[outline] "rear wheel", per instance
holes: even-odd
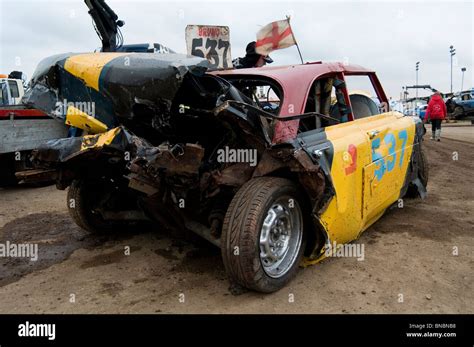
[[[426,154],[420,144],[418,149],[413,154],[413,159],[412,165],[416,166],[417,172],[417,177],[426,191],[429,175],[429,166]],[[415,198],[421,196],[420,189],[423,189],[417,185],[416,182],[411,182],[408,186],[405,196],[409,198]]]
[[[428,183],[429,171],[429,167],[425,152],[424,152],[423,148],[420,148],[420,154],[419,173],[419,177],[424,187],[426,188]]]
[[[304,245],[303,200],[301,195],[294,183],[287,179],[272,177],[261,177],[250,181],[241,187],[233,199],[228,209],[224,220],[222,238],[222,254],[225,267],[231,281],[247,288],[262,292],[273,292],[282,288],[293,278],[297,271],[303,255]]]
[[[108,219],[104,219],[103,214],[107,212],[117,213],[136,210],[136,199],[122,192],[124,187],[118,187],[111,183],[113,180],[108,181],[104,180],[91,181],[85,180],[74,180],[69,188],[67,196],[67,204],[70,215],[78,226],[92,233],[105,233],[118,230],[123,230],[137,227],[137,225],[146,225],[145,221],[141,219],[134,220]]]

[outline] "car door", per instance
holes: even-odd
[[[363,207],[361,212],[364,223],[364,229],[371,225],[384,211],[384,210],[399,198],[401,189],[403,185],[410,160],[415,131],[415,124],[410,117],[404,117],[401,113],[395,112],[388,112],[374,116],[355,121],[364,133],[370,150],[370,158],[363,170]]]
[[[370,149],[365,135],[352,119],[352,112],[346,116],[349,121],[337,124],[324,126],[301,132],[298,136],[298,141],[312,158],[317,157],[317,161],[324,171],[332,187],[333,193],[327,204],[320,214],[319,219],[321,225],[325,230],[330,242],[340,244],[354,240],[358,235],[363,225],[361,211],[362,207],[363,179],[363,167],[369,163]],[[342,96],[349,107],[349,97],[345,87],[341,87]],[[316,111],[326,114],[332,113],[327,106],[320,109],[317,106]],[[343,76],[339,75],[329,76],[343,82]],[[328,79],[325,83],[332,83]],[[340,82],[338,86],[344,86]],[[345,108],[340,105],[339,109]],[[315,111],[309,109],[305,111]]]
[[[398,199],[404,182],[411,155],[415,132],[415,123],[411,117],[404,117],[401,113],[388,111],[386,97],[375,74],[370,74],[345,77],[348,91],[351,95],[351,104],[354,114],[354,123],[364,135],[367,146],[369,150],[367,157],[363,164],[362,180],[362,196],[361,213],[362,225],[361,232],[368,227],[381,216],[387,207]],[[353,92],[354,88],[359,90]]]
[[[474,111],[474,100],[471,96],[470,94],[466,94],[459,103],[463,108],[465,113],[468,113]]]

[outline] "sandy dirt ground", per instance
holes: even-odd
[[[71,222],[65,206],[66,193],[51,186],[42,188],[20,187],[0,190],[0,242],[39,242],[39,260],[35,262],[24,259],[0,258],[0,313],[303,313],[474,313],[474,217],[473,189],[474,185],[474,143],[445,139],[439,143],[425,141],[430,167],[429,195],[426,200],[405,200],[403,208],[393,207],[357,241],[365,245],[365,260],[359,261],[355,258],[331,258],[317,265],[300,270],[297,276],[287,287],[276,293],[268,295],[250,292],[235,296],[230,293],[219,251],[206,243],[195,244],[173,239],[157,230],[97,237],[88,235]],[[124,255],[129,246],[130,255]]]
[[[455,140],[465,141],[470,142],[474,142],[474,126],[470,125],[470,122],[460,122],[456,123],[451,123],[443,124],[442,129],[443,137]],[[427,130],[431,131],[430,126],[427,126]]]

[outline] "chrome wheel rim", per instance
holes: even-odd
[[[267,275],[273,278],[279,278],[285,275],[293,266],[298,257],[302,241],[303,231],[302,215],[300,205],[292,198],[287,196],[279,199],[272,204],[268,210],[261,229],[259,241],[260,255],[260,260],[264,270]]]

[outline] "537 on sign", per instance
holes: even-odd
[[[208,59],[210,65],[210,69],[226,69],[232,67],[230,46],[229,29],[227,26],[213,26],[191,25],[186,26],[186,38],[187,52],[188,54]]]

